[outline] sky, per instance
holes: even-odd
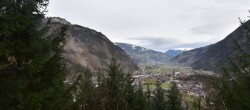
[[[73,24],[76,24],[88,27],[104,34],[113,42],[121,42],[128,43],[163,52],[169,49],[189,49],[201,47],[215,43],[223,39],[240,25],[238,17],[244,20],[248,19],[250,7],[250,0],[51,0],[48,10],[47,16],[54,17],[60,17],[65,19]]]

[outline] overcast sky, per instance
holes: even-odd
[[[56,16],[64,18],[73,24],[77,24],[91,28],[104,34],[113,42],[123,42],[141,46],[160,51],[165,51],[169,49],[188,48],[196,48],[218,42],[224,38],[239,26],[239,22],[238,17],[246,20],[249,15],[248,11],[250,8],[250,0],[51,0],[50,3],[48,16]]]

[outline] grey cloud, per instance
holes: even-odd
[[[167,44],[170,45],[178,43],[180,43],[180,42],[179,40],[165,37],[153,37],[147,36],[144,36],[140,37],[130,37],[127,39],[134,40],[141,42],[143,44],[148,44],[159,45],[163,45]]]
[[[237,8],[233,8],[230,4],[230,6],[220,7],[217,6],[213,7],[204,7],[199,10],[197,10],[197,12],[200,16],[200,23],[190,28],[190,31],[194,34],[199,35],[206,34],[215,37],[223,36],[224,37],[235,29],[239,26],[238,17],[243,18],[243,19],[247,17],[241,15],[247,14],[247,8],[243,9],[240,8],[242,7]],[[220,2],[226,1],[224,0],[220,0]],[[234,0],[231,0],[231,2],[234,2]],[[236,16],[231,16],[234,15]],[[226,7],[228,8],[225,8]]]
[[[155,50],[164,52],[170,49],[174,49],[187,48],[192,48],[190,49],[194,48],[201,47],[211,44],[211,42],[198,42],[188,43],[184,43],[176,39],[173,39],[161,37],[155,37],[146,36],[142,37],[131,37],[129,38],[131,41],[135,41],[139,42],[133,45],[136,45],[143,46],[143,47]],[[126,43],[130,43],[132,42],[128,42]]]
[[[232,32],[239,24],[236,17],[246,17],[248,15],[250,0],[177,0],[102,0],[54,0],[50,2],[49,11],[49,16],[59,16],[68,20],[69,22],[89,27],[105,34],[111,41],[118,42],[124,42],[137,41],[139,45],[152,49],[164,51],[173,48],[195,48],[206,45],[210,43],[214,43],[224,38],[228,34]],[[127,36],[144,36],[142,37],[136,37],[132,38]],[[159,37],[149,37],[151,36],[161,36]],[[212,41],[207,41],[210,39],[215,39]],[[190,43],[184,43],[186,42],[192,42]]]
[[[202,47],[212,44],[208,42],[195,42],[193,43],[178,43],[171,45],[165,44],[159,45],[161,46],[153,45],[147,45],[148,47],[156,50],[164,52],[170,49],[192,49],[200,47]]]
[[[130,37],[126,39],[130,39],[128,40],[133,41],[138,42],[135,44],[134,45],[144,46],[143,47],[155,50],[162,51],[166,51],[164,50],[168,49],[169,46],[173,46],[177,44],[178,44],[182,43],[178,40],[177,39],[173,39],[164,37],[153,37],[147,36],[144,36],[140,37]],[[128,42],[126,43],[130,43],[132,42]]]
[[[174,49],[179,48],[189,48],[193,49],[194,48],[203,47],[211,44],[211,42],[195,42],[193,43],[187,43],[179,44],[171,47],[169,47]]]
[[[214,36],[219,36],[220,32],[224,30],[225,28],[229,28],[225,25],[221,25],[211,24],[206,24],[202,25],[193,27],[190,29],[192,33],[202,35],[202,34],[206,34]]]

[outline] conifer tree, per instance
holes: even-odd
[[[146,98],[147,96],[147,109],[150,110],[151,104],[151,92],[149,82],[147,85]]]
[[[98,110],[105,110],[108,99],[107,101],[107,93],[108,91],[105,84],[106,80],[105,82],[105,77],[104,73],[99,70],[97,74],[97,84],[94,86],[96,86],[94,90],[95,98],[94,96],[95,100],[95,109]]]
[[[128,72],[125,76],[125,84],[124,93],[124,97],[128,107],[128,109],[133,110],[133,109],[135,105],[135,100],[136,96],[135,91],[135,86],[133,85],[134,79],[133,79],[131,74],[129,73]]]
[[[141,83],[140,82],[136,90],[135,91],[135,96],[136,94],[135,99],[134,106],[132,110],[147,110],[147,106],[146,97],[143,91],[143,88]]]
[[[171,82],[171,87],[168,95],[168,99],[167,103],[168,102],[167,106],[168,110],[183,110],[182,106],[181,102],[182,104],[181,99],[181,97],[177,86],[175,82]]]
[[[250,89],[250,85],[249,87],[250,81],[250,71],[249,73],[250,67],[250,55],[249,51],[250,45],[250,33],[249,20],[248,23],[244,22],[245,21],[240,21],[242,25],[241,31],[240,33],[242,37],[243,41],[244,42],[241,42],[235,41],[235,49],[229,57],[228,56],[229,61],[228,65],[224,69],[224,70],[219,78],[215,78],[214,82],[214,86],[218,91],[218,92],[215,97],[216,107],[216,108],[220,109],[221,108],[231,110],[239,109],[243,110],[250,109],[250,94],[249,96]]]
[[[92,82],[91,77],[92,77],[91,73],[89,69],[87,69],[84,73],[79,75],[77,81],[76,80],[76,85],[74,85],[74,90],[73,94],[75,102],[71,108],[73,110],[98,110],[95,108],[97,108],[95,104],[95,93],[94,88],[95,90],[94,84]]]
[[[49,0],[1,0],[0,3],[0,63],[0,109],[25,109],[48,110],[63,109],[62,104],[66,106],[71,96],[65,93],[66,89],[65,82],[65,67],[62,61],[62,56],[63,48],[65,41],[66,31],[66,27],[61,28],[59,31],[48,36],[45,36],[47,29],[38,29],[39,25],[39,19],[42,19],[44,17],[44,13],[49,2]]]
[[[126,102],[124,96],[125,81],[124,80],[124,74],[120,68],[120,66],[116,60],[116,57],[114,56],[112,56],[111,61],[108,67],[108,73],[106,79],[106,84],[105,84],[107,92],[106,103],[107,101],[106,106],[107,108],[105,109],[114,110],[120,110],[127,109]]]
[[[153,106],[154,110],[166,110],[167,105],[166,107],[166,101],[164,96],[164,92],[161,86],[161,84],[159,80],[157,80],[156,84],[156,88],[154,92],[153,102]]]

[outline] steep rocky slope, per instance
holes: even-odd
[[[213,70],[211,71],[219,72],[221,71],[223,66],[227,63],[228,59],[228,56],[233,55],[232,53],[234,53],[235,43],[236,42],[241,45],[242,45],[247,41],[245,36],[243,34],[244,29],[243,26],[240,26],[234,31],[230,34],[224,39],[214,44],[207,46],[199,48],[184,52],[184,53],[176,57],[175,57],[174,61],[190,66],[196,69]],[[248,21],[247,23],[246,21],[246,26],[250,27],[250,21]]]
[[[50,33],[52,33],[58,31],[58,29],[64,25],[68,25],[67,37],[66,44],[64,49],[65,51],[64,56],[67,68],[70,74],[70,77],[74,77],[73,76],[87,68],[88,68],[94,73],[95,73],[100,70],[104,70],[106,69],[112,55],[116,55],[118,61],[125,71],[134,71],[138,69],[138,67],[130,57],[120,48],[112,43],[106,36],[101,33],[89,28],[77,25],[73,25],[71,24],[67,21],[61,18],[55,17],[53,18],[48,18],[43,20],[43,24],[45,24],[49,27]]]
[[[170,61],[171,57],[161,52],[156,51],[144,48],[145,47],[135,46],[130,44],[124,43],[114,43],[121,48],[127,53],[129,54],[131,58],[135,60],[136,63],[141,64],[147,64],[164,63],[168,63]]]

